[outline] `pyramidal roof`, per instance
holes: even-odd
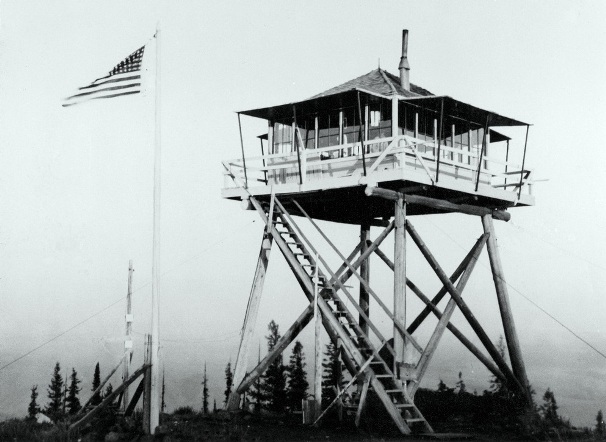
[[[346,82],[340,85],[327,90],[310,98],[318,98],[336,94],[354,89],[361,89],[385,96],[398,95],[405,97],[414,97],[433,96],[434,94],[422,88],[411,83],[410,87],[410,91],[401,87],[399,77],[379,68],[366,74]]]

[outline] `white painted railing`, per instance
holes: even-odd
[[[383,138],[364,142],[364,156],[361,143],[351,143],[315,149],[302,149],[299,155],[295,152],[275,154],[246,158],[246,175],[241,158],[222,162],[225,168],[225,188],[239,187],[231,176],[238,177],[241,183],[247,182],[247,187],[287,184],[302,184],[322,179],[355,176],[362,176],[364,172],[363,161],[366,161],[366,175],[370,177],[385,170],[402,169],[404,178],[406,169],[417,169],[428,175],[432,182],[444,179],[454,179],[483,184],[517,193],[521,186],[524,193],[530,193],[531,171],[526,168],[523,172],[520,165],[483,155],[478,169],[480,146],[471,146],[471,151],[442,144],[439,148],[440,153],[438,162],[438,145],[432,140],[424,140],[405,135],[395,137]]]

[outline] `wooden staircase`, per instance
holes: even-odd
[[[274,197],[273,203],[263,205],[251,197],[252,204],[269,224],[267,230],[285,258],[299,282],[309,300],[313,301],[317,292],[318,306],[322,315],[324,324],[331,336],[340,338],[345,351],[346,365],[353,376],[359,374],[365,377],[402,434],[421,433],[434,433],[432,428],[415,405],[406,388],[406,380],[402,381],[393,373],[392,368],[379,354],[379,350],[386,349],[393,357],[394,351],[389,343],[366,316],[366,322],[376,338],[381,344],[378,348],[360,326],[340,294],[344,294],[349,302],[361,315],[365,314],[340,280],[340,276],[331,271],[322,257],[308,240],[278,199]]]

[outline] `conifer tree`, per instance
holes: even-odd
[[[493,375],[490,380],[490,385],[489,392],[492,394],[502,398],[510,398],[511,396],[508,389],[506,384],[502,380],[497,377]],[[507,349],[505,341],[503,335],[500,335],[499,340],[496,346],[499,353],[503,360],[507,361]]]
[[[261,384],[262,396],[268,407],[272,411],[279,413],[284,411],[287,402],[286,393],[286,380],[285,371],[286,367],[283,364],[283,358],[280,354],[269,366],[263,375]],[[272,320],[268,325],[269,335],[266,336],[269,353],[273,350],[276,344],[281,337],[279,330],[279,326]]]
[[[458,394],[461,394],[466,392],[466,386],[462,378],[462,372],[459,372],[459,376],[458,374],[459,379],[457,383],[456,382],[456,387],[458,390]]]
[[[35,385],[31,387],[31,391],[30,402],[28,408],[28,419],[31,420],[36,420],[36,416],[41,410],[37,402],[37,398],[39,394],[37,391],[38,386],[36,385]]]
[[[54,369],[53,375],[51,379],[51,383],[48,387],[47,393],[49,401],[45,409],[45,413],[55,422],[57,422],[63,418],[62,405],[63,407],[63,388],[64,382],[60,370],[60,364],[57,362]]]
[[[557,412],[558,407],[556,401],[554,393],[548,388],[545,393],[543,397],[544,403],[540,408],[541,413],[543,418],[546,423],[556,426],[560,424],[560,419]]]
[[[257,406],[260,406],[264,401],[263,393],[262,388],[262,378],[258,376],[248,392],[248,396],[252,399]],[[258,353],[258,364],[261,360],[260,355],[261,348],[259,344]]]
[[[604,435],[606,428],[605,422],[604,422],[602,410],[599,410],[596,417],[596,433],[601,437]]]
[[[81,408],[81,404],[79,400],[78,395],[81,390],[81,388],[77,386],[82,382],[77,378],[77,373],[73,367],[72,372],[70,378],[69,389],[68,387],[66,402],[67,410],[68,414],[72,415],[77,413]]]
[[[165,399],[165,375],[163,370],[162,386],[161,397],[161,412],[164,413],[165,411],[166,406]]]
[[[202,385],[203,385],[202,394],[202,411],[204,415],[208,414],[209,410],[209,397],[208,386],[207,369],[206,364],[205,362],[204,369],[204,373]]]
[[[99,387],[101,383],[100,374],[100,369],[98,361],[95,367],[94,374],[91,391],[94,392]],[[102,392],[95,393],[91,401],[91,405],[97,405],[101,403],[102,401]]]
[[[213,409],[213,413],[216,413],[217,411],[216,397],[215,399],[214,397]]]
[[[225,398],[224,405],[225,410],[229,401],[229,396],[230,396],[233,384],[233,374],[231,368],[231,362],[228,362],[228,363],[225,370],[225,374],[226,388],[224,392]]]
[[[113,393],[113,386],[110,381],[110,383],[107,386],[103,395],[102,394],[102,399],[104,399],[106,398]]]
[[[307,380],[307,374],[305,370],[305,364],[304,360],[303,347],[299,340],[295,342],[292,352],[287,370],[289,376],[287,394],[288,404],[291,410],[301,410],[302,402],[307,396],[307,391],[309,384]]]
[[[323,406],[327,406],[335,399],[337,394],[336,391],[342,389],[344,381],[342,374],[343,366],[340,357],[340,351],[332,342],[326,345],[326,350],[322,364],[323,369],[322,382],[322,402]]]

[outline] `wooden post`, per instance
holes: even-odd
[[[134,270],[133,267],[133,261],[130,259],[129,264],[128,278],[127,299],[127,303],[125,320],[126,324],[126,333],[124,345],[125,351],[123,374],[123,381],[129,378],[130,363],[132,358],[133,344],[131,335],[133,318],[132,311],[132,304],[131,300],[132,296],[132,278]],[[122,401],[122,410],[125,411],[130,399],[129,388],[128,385],[124,390]]]
[[[314,359],[315,363],[314,368],[314,412],[313,420],[315,421],[321,412],[322,408],[322,344],[321,340],[322,320],[322,316],[319,310],[318,300],[319,290],[318,283],[319,285],[317,259],[317,254],[316,256],[316,266],[314,270],[314,302],[315,346]]]
[[[369,294],[363,283],[360,283],[359,294],[359,304],[367,317],[369,317]],[[366,224],[361,225],[360,238],[361,249],[359,250],[362,256],[368,249],[368,242],[370,239],[370,226]],[[360,276],[369,284],[370,267],[369,256],[368,256],[360,262]],[[360,327],[367,336],[369,334],[368,325],[363,317],[360,315],[359,322]]]
[[[394,315],[395,319],[405,326],[406,322],[406,232],[405,228],[406,220],[406,206],[401,195],[395,203],[395,224],[394,233],[395,237],[394,246]],[[394,336],[394,348],[395,352],[394,365],[394,372],[399,378],[399,369],[402,363],[407,362],[406,351],[406,342],[403,334],[394,326],[393,332]]]
[[[151,391],[152,391],[151,384],[151,373],[149,369],[145,374],[144,380],[145,382],[144,388],[143,409],[143,430],[145,434],[150,434],[150,413]],[[149,364],[151,361],[151,337],[148,333],[145,336],[145,364]]]
[[[497,294],[498,302],[511,363],[514,375],[522,385],[528,400],[531,401],[531,397],[528,389],[528,381],[519,343],[509,300],[508,292],[503,270],[498,251],[498,247],[493,223],[490,216],[482,216],[482,222],[485,233],[488,234],[487,248],[494,282]]]
[[[260,301],[268,265],[270,252],[272,244],[272,239],[271,235],[264,235],[251,290],[243,324],[241,332],[240,344],[234,370],[233,385],[238,386],[242,381],[246,375],[249,351],[253,334],[256,324]],[[234,390],[230,395],[227,407],[229,411],[234,411],[239,408],[240,400],[240,394]],[[270,213],[269,217],[268,228],[271,224],[272,214]]]
[[[150,402],[150,413],[149,428],[150,434],[154,434],[156,428],[159,424],[160,410],[160,394],[161,388],[159,376],[160,372],[159,355],[159,305],[161,272],[160,268],[161,230],[160,226],[161,216],[161,136],[160,73],[161,34],[158,23],[156,33],[156,93],[155,116],[155,134],[154,169],[153,216],[152,282],[152,307],[151,330],[151,362],[150,377],[151,381]]]

